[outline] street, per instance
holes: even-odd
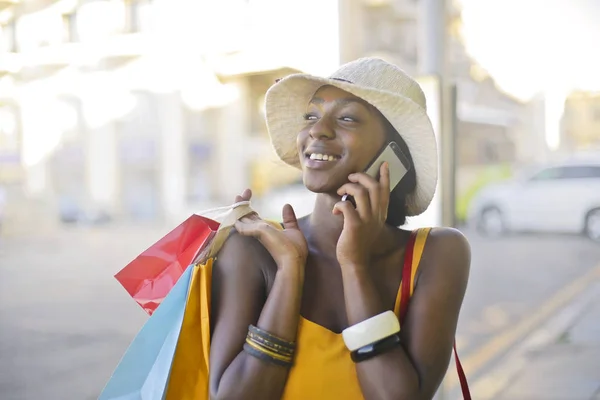
[[[167,230],[156,228],[117,229],[113,228],[75,228],[62,230],[57,234],[41,234],[25,237],[0,237],[0,392],[2,400],[57,399],[95,399],[104,385],[130,341],[147,317],[112,276]],[[494,351],[489,351],[489,343],[529,318],[562,289],[597,266],[600,261],[600,246],[580,237],[520,235],[499,239],[485,239],[470,231],[465,231],[471,243],[473,256],[470,281],[460,320],[457,341],[461,358],[477,369],[467,372],[471,381],[483,373],[490,364],[520,338],[517,334]],[[455,374],[452,364],[448,375]]]
[[[461,352],[461,356],[466,357],[500,331],[508,328],[531,315],[547,299],[563,287],[600,263],[600,246],[585,239],[575,236],[555,236],[515,235],[508,238],[488,240],[479,237],[474,233],[467,233],[472,249],[472,263],[469,284],[460,319],[457,341]]]
[[[538,329],[543,322],[558,313],[561,308],[578,295],[592,281],[591,273],[597,273],[600,266],[600,245],[576,236],[521,234],[499,239],[484,239],[471,232],[465,232],[472,245],[472,264],[469,284],[460,317],[457,335],[457,348],[471,385],[490,371],[504,354],[533,330]],[[459,392],[454,366],[451,362],[447,375],[449,386],[445,399],[454,399]]]

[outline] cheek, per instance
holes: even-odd
[[[351,158],[356,169],[360,170],[364,170],[371,161],[373,157],[377,154],[378,147],[376,142],[360,140],[356,138],[350,138],[346,144],[347,149],[349,149],[352,156]]]
[[[299,153],[301,153],[305,145],[307,135],[307,131],[306,130],[302,130],[304,131],[299,132],[296,138],[296,142],[297,148]]]

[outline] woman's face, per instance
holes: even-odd
[[[297,145],[303,173],[303,180],[306,187],[313,192],[334,194],[342,185],[348,182],[348,176],[352,173],[363,171],[382,148],[387,138],[382,117],[376,109],[361,99],[340,89],[330,86],[324,86],[316,92],[307,107],[305,117],[306,125],[297,137]]]

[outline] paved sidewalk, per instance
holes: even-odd
[[[530,349],[525,355],[519,372],[513,375],[505,387],[494,396],[493,400],[600,400],[600,285],[597,284],[588,292],[581,295],[587,297],[580,302],[579,312],[569,320],[567,328],[560,331],[554,331],[555,335],[552,340],[536,349]]]

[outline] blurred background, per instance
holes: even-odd
[[[264,121],[264,94],[276,79],[298,72],[329,75],[341,64],[363,56],[377,56],[399,65],[423,85],[440,144],[441,180],[435,201],[425,215],[410,220],[408,226],[454,225],[470,239],[473,253],[471,279],[458,329],[457,343],[477,399],[600,399],[600,158],[600,2],[591,0],[0,0],[0,359],[0,399],[95,399],[126,347],[147,317],[112,277],[122,266],[195,211],[228,204],[246,187],[253,188],[255,208],[266,218],[278,218],[283,203],[290,202],[301,216],[311,212],[314,195],[303,188],[300,173],[280,162],[271,149]],[[452,364],[438,398],[457,398],[457,384]]]

